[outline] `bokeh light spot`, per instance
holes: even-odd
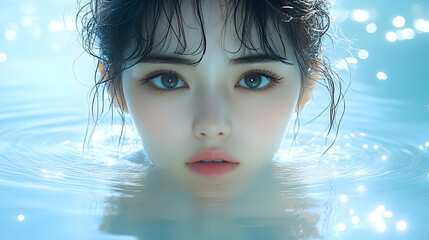
[[[429,32],[429,21],[427,21],[423,19],[419,18],[420,19],[416,19],[414,23],[414,28],[418,31],[425,32]]]
[[[379,205],[377,208],[377,213],[381,213],[385,212],[385,206],[383,205]]]
[[[375,33],[377,30],[377,25],[375,23],[371,23],[366,26],[366,31],[369,33]]]
[[[7,59],[7,55],[4,53],[0,53],[0,62],[5,62]]]
[[[396,225],[396,227],[399,231],[403,231],[406,230],[407,226],[406,222],[404,221],[398,221]]]
[[[7,31],[6,29],[5,35],[4,33],[6,39],[10,41],[12,41],[16,40],[17,34],[17,32],[15,30],[9,29]]]
[[[388,32],[386,35],[386,40],[390,42],[395,42],[397,39],[398,38],[395,32]]]
[[[358,57],[361,59],[367,59],[369,55],[368,51],[364,49],[362,49],[358,51]]]
[[[415,31],[411,28],[406,28],[402,31],[403,33],[404,39],[413,39],[415,36]]]
[[[387,78],[387,74],[386,74],[383,72],[378,72],[377,74],[377,78],[380,80],[386,80]]]
[[[344,231],[346,229],[346,225],[344,223],[340,223],[337,225],[337,229],[340,231]]]
[[[355,20],[357,22],[364,22],[368,20],[370,16],[369,11],[361,9],[355,9],[354,11],[353,9],[352,16],[353,20]]]
[[[398,27],[403,27],[405,24],[405,18],[402,16],[396,16],[392,21],[393,26],[400,28]]]
[[[386,229],[386,223],[382,221],[378,221],[377,223],[376,221],[376,230],[379,232],[384,232]]]

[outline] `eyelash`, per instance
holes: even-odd
[[[253,88],[257,90],[253,90],[250,88],[241,87],[248,91],[255,93],[260,93],[265,92],[265,91],[275,87],[283,78],[276,74],[266,69],[256,70],[257,69],[253,70],[248,71],[240,76],[240,82],[243,77],[244,77],[250,74],[257,74],[267,78],[270,82],[268,85],[263,88],[257,89],[259,88]],[[149,83],[157,77],[158,77],[164,74],[173,74],[178,75],[178,76],[183,82],[183,79],[176,72],[169,70],[165,71],[157,71],[153,72],[146,77],[140,80],[141,81],[141,85],[146,85],[144,84]],[[152,84],[147,84],[147,88],[156,93],[167,94],[176,91],[181,88],[165,89],[164,89],[156,87]]]

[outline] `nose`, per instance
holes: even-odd
[[[195,112],[194,123],[193,130],[195,135],[199,138],[203,140],[219,140],[223,139],[227,137],[231,134],[231,126],[228,106],[226,101],[222,98],[213,96],[211,97],[205,96],[203,101],[199,102]]]
[[[197,130],[197,136],[202,139],[210,139],[219,138],[217,139],[223,138],[229,135],[229,131],[225,131],[225,130],[220,128],[216,128],[216,126],[212,126],[214,127],[203,129]]]

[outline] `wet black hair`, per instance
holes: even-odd
[[[200,57],[194,64],[199,64],[206,51],[206,33],[200,0],[185,0],[191,5],[201,33],[200,43],[196,49],[189,48],[184,30],[184,23],[182,9],[183,0],[90,0],[84,3],[79,1],[79,10],[76,16],[76,21],[84,50],[95,57],[105,70],[101,77],[95,72],[95,84],[91,92],[92,103],[91,114],[96,124],[105,112],[104,95],[108,90],[112,95],[109,107],[113,115],[113,100],[115,96],[122,100],[122,89],[121,74],[125,69],[130,67],[129,62],[138,62],[154,51],[156,46],[168,43],[169,36],[177,37],[178,43],[175,53],[182,54],[199,55]],[[323,112],[329,110],[329,126],[327,130],[327,137],[334,129],[336,134],[328,149],[332,146],[336,138],[344,111],[344,109],[337,123],[337,113],[342,102],[344,105],[344,94],[342,88],[343,79],[329,66],[329,59],[322,50],[325,35],[332,43],[332,38],[327,32],[330,26],[329,8],[331,4],[326,0],[221,0],[222,4],[226,4],[227,11],[224,15],[224,26],[232,24],[236,37],[240,44],[238,51],[242,49],[252,50],[264,53],[274,57],[280,61],[287,63],[285,44],[286,37],[292,42],[301,73],[301,94],[316,81],[326,87],[330,95],[330,102]],[[161,42],[155,42],[154,37],[160,18],[165,18],[169,25]],[[280,37],[282,46],[273,46],[271,27],[274,27],[274,34]],[[299,129],[299,116],[294,125],[296,139]],[[124,112],[119,106],[118,111],[121,117],[123,127],[125,118]],[[258,34],[257,43],[252,36],[253,30]],[[125,55],[126,49],[130,54]],[[124,104],[123,100],[118,104]]]

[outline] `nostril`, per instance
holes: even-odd
[[[218,135],[221,136],[226,135],[222,132],[219,132]],[[204,133],[200,133],[201,136],[206,136],[206,134]]]

